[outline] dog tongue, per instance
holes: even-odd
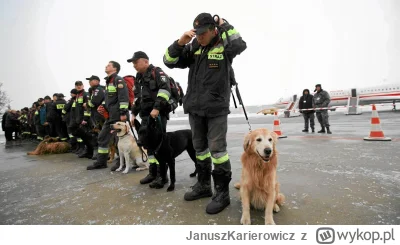
[[[116,130],[111,130],[110,132],[112,135],[115,131]]]

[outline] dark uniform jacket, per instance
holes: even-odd
[[[320,91],[314,94],[314,100],[315,106],[320,108],[323,107],[328,107],[328,106],[330,102],[330,97],[328,93],[324,90],[321,89]]]
[[[187,91],[183,99],[183,104],[184,112],[209,117],[229,114],[231,75],[233,74],[231,65],[234,58],[241,53],[247,48],[245,41],[243,41],[240,35],[232,25],[225,23],[221,27],[228,31],[228,40],[225,31],[222,35],[222,39],[218,34],[207,47],[201,47],[195,38],[191,43],[184,46],[180,46],[177,40],[168,48],[164,56],[164,64],[170,68],[189,68],[188,83]]]
[[[312,96],[307,88],[303,90],[303,94],[300,98],[299,103],[299,109],[310,109],[314,108],[313,94]],[[307,111],[303,111],[303,113],[314,113],[314,110],[305,110]],[[308,91],[308,94],[305,94],[305,91]]]
[[[8,113],[7,114],[5,124],[5,128],[15,128],[15,127],[18,122],[18,115],[19,114],[10,112]]]
[[[105,96],[105,92],[103,87],[99,85],[98,86],[91,88],[91,93],[89,94],[89,98],[88,105],[90,109],[91,113],[91,118],[94,125],[95,127],[95,125],[104,121],[104,117],[100,115],[97,111],[97,108],[103,103]]]
[[[62,113],[64,109],[67,102],[66,103],[65,99],[57,99],[55,103],[56,115],[57,119],[60,120],[62,119],[63,113]]]
[[[54,122],[56,118],[57,114],[57,110],[55,102],[51,101],[51,102],[46,103],[46,121],[49,122]]]
[[[6,120],[8,112],[5,112],[2,117],[2,130],[5,131]]]
[[[119,121],[121,115],[125,115],[128,111],[129,101],[129,97],[127,85],[123,79],[115,73],[110,76],[105,78],[106,80],[105,94],[104,107],[108,111],[109,115],[109,121],[112,122]]]
[[[78,91],[78,93],[74,99],[72,99],[73,101],[71,108],[70,121],[70,127],[78,127],[82,122],[83,121],[89,122],[90,117],[90,113],[88,113],[86,109],[82,105],[88,102],[88,94],[83,89],[82,91]]]
[[[62,120],[66,123],[67,127],[70,127],[71,123],[71,116],[72,106],[75,100],[74,98],[70,98],[72,99],[68,100],[62,112],[63,114],[63,118]]]
[[[163,72],[161,68],[155,68],[151,63],[146,72],[143,74],[138,73],[136,76],[136,80],[134,90],[135,97],[135,101],[134,105],[132,109],[132,113],[136,116],[140,113],[140,117],[143,118],[149,116],[152,110],[155,109],[159,110],[161,115],[163,115],[169,100],[171,96],[171,90],[169,84],[169,79],[167,75]],[[154,72],[155,78],[153,78],[152,72],[154,68]]]

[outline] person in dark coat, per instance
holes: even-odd
[[[302,132],[309,132],[309,123],[313,134],[315,131],[315,127],[314,129],[315,121],[314,123],[315,115],[314,116],[315,111],[313,110],[309,110],[314,108],[315,107],[313,97],[308,89],[303,89],[303,94],[300,98],[299,103],[299,107],[300,111],[303,115],[305,124],[304,129]]]

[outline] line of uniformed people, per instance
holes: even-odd
[[[229,185],[232,173],[229,155],[227,151],[227,139],[228,119],[231,87],[235,80],[232,65],[233,59],[247,48],[246,44],[237,30],[224,19],[214,18],[208,13],[202,13],[195,18],[192,29],[186,32],[168,47],[163,58],[164,64],[169,68],[189,68],[188,81],[188,87],[185,96],[182,100],[185,114],[189,114],[189,122],[191,127],[194,147],[196,151],[198,178],[191,191],[186,192],[184,197],[185,201],[192,201],[202,198],[212,197],[206,208],[206,213],[215,214],[220,212],[230,204]],[[104,90],[98,85],[93,85],[90,94],[84,91],[82,82],[77,82],[71,93],[71,100],[66,103],[63,110],[63,120],[66,124],[71,144],[75,145],[73,139],[77,139],[76,148],[81,149],[79,157],[92,157],[93,152],[97,152],[96,161],[87,170],[107,168],[108,144],[112,136],[110,125],[118,121],[129,121],[129,98],[127,86],[123,78],[119,77],[120,65],[116,62],[110,61],[105,70],[107,74]],[[172,96],[169,84],[169,77],[160,69],[150,64],[148,56],[144,52],[138,51],[129,60],[137,71],[135,86],[135,102],[132,106],[132,120],[139,114],[143,126],[150,120],[159,118],[165,132],[169,111],[169,101]],[[164,184],[168,181],[166,176],[160,176],[160,167],[154,153],[154,149],[148,149],[150,167],[148,175],[140,181],[142,185],[152,182]],[[48,104],[43,105],[34,111],[40,116],[34,120],[51,129],[54,121],[48,122],[42,118],[42,108],[53,108]],[[94,151],[95,145],[91,143],[94,136],[90,129],[102,127],[97,139],[97,151]],[[91,83],[99,81],[98,77],[93,76],[88,79]],[[99,122],[94,116],[96,112],[103,116]],[[214,182],[214,192],[212,191],[211,178]],[[120,165],[118,160],[113,169]]]

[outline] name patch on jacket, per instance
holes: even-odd
[[[222,60],[224,59],[223,54],[208,54],[208,59],[211,60]]]
[[[217,62],[211,62],[209,63],[208,64],[208,68],[211,69],[219,69],[219,63]]]

